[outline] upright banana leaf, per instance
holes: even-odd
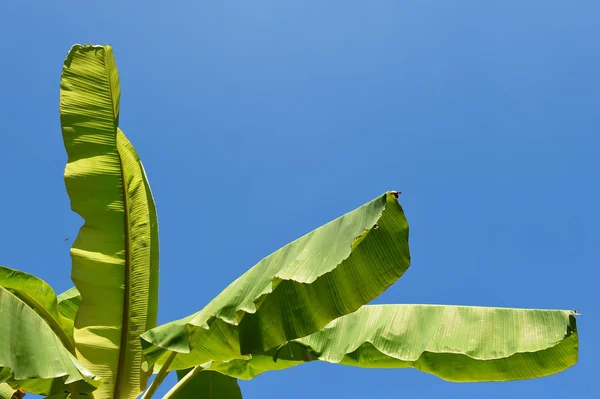
[[[178,382],[162,399],[193,399],[197,398],[208,399],[242,399],[242,394],[236,379],[214,371],[204,370],[199,367],[186,370],[177,370]]]
[[[93,391],[100,384],[100,380],[83,367],[68,350],[44,317],[49,317],[50,311],[46,309],[38,309],[31,307],[8,289],[0,285],[0,314],[2,318],[0,325],[0,375],[12,388],[19,389],[34,393],[46,395],[71,389],[75,389],[79,392],[86,393]],[[31,293],[30,298],[36,295]]]
[[[332,320],[356,310],[379,295],[405,272],[409,265],[408,225],[401,207],[397,200],[397,193],[389,192],[298,239],[265,258],[229,286],[202,310],[191,316],[150,330],[142,336],[146,355],[150,362],[156,362],[159,366],[171,362],[168,369],[185,369],[213,360],[228,360],[252,353],[261,353],[286,342],[318,331]]]
[[[351,314],[339,318],[317,333],[295,340],[261,355],[254,355],[251,360],[235,360],[228,362],[214,362],[209,368],[237,378],[250,379],[266,371],[283,369],[314,360],[319,360],[351,366],[375,368],[405,368],[412,367],[453,382],[502,381],[528,379],[550,375],[564,370],[577,362],[578,338],[575,317],[572,311],[428,305],[368,305]]]
[[[141,371],[142,355],[139,337],[143,332],[156,325],[158,282],[158,229],[155,208],[143,167],[134,149],[118,126],[120,93],[118,73],[110,46],[86,46],[74,45],[65,60],[61,82],[60,109],[63,138],[68,157],[65,173],[65,181],[72,207],[85,221],[71,250],[72,262],[72,278],[82,297],[82,303],[75,319],[74,335],[76,343],[77,356],[87,368],[103,378],[103,383],[97,393],[97,398],[134,398],[145,388],[148,376]]]

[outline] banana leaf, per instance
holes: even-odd
[[[100,383],[99,379],[83,367],[68,350],[46,320],[35,310],[8,289],[0,285],[0,312],[2,319],[0,326],[0,373],[2,380],[8,383],[12,388],[45,395],[72,389],[85,393],[93,391]]]
[[[72,321],[62,315],[59,310],[57,297],[53,289],[44,281],[34,276],[24,272],[0,266],[0,286],[6,288],[40,315],[54,332],[68,351],[74,354],[73,336],[73,326]]]
[[[200,367],[183,370],[177,370],[178,382],[163,399],[171,398],[176,399],[195,398],[200,397],[208,399],[241,399],[242,397],[240,389],[236,379],[214,371],[204,370]],[[75,286],[74,287],[58,295],[58,306],[64,316],[73,320],[81,302],[81,297]]]
[[[262,355],[255,355],[249,360],[238,359],[227,362],[214,362],[206,367],[240,379],[250,379],[266,371],[280,370],[315,360],[369,368],[415,368],[453,382],[507,381],[535,378],[558,373],[575,364],[578,358],[578,337],[574,311],[431,305],[367,305],[355,312],[335,320],[319,332],[293,341]]]
[[[158,228],[155,207],[143,167],[133,147],[118,126],[119,116],[120,88],[117,69],[110,46],[74,45],[66,58],[62,74],[60,97],[60,112],[63,137],[68,159],[65,171],[65,184],[71,200],[71,208],[85,220],[71,250],[72,264],[71,277],[82,297],[82,302],[75,318],[74,334],[77,356],[87,368],[104,379],[97,393],[98,398],[135,398],[145,388],[149,375],[141,370],[142,356],[139,335],[156,325],[158,284]]]
[[[162,399],[193,399],[197,398],[210,399],[242,399],[242,394],[236,379],[214,371],[204,370],[200,367],[184,370],[177,370],[177,376],[179,381]]]
[[[58,310],[60,313],[67,321],[70,325],[72,330],[75,318],[78,310],[81,304],[82,299],[80,294],[76,287],[72,287],[72,288],[58,295],[57,299],[58,303]]]
[[[353,312],[379,295],[402,275],[409,267],[408,225],[395,192],[389,192],[298,239],[265,258],[230,285],[202,310],[186,318],[157,327],[141,335],[146,357],[159,366],[167,364],[168,369],[185,369],[213,360],[229,360],[253,353],[261,353],[291,340],[316,332],[338,317]]]

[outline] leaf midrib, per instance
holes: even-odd
[[[129,206],[127,196],[126,184],[123,171],[123,163],[119,152],[119,158],[121,169],[121,176],[123,191],[124,217],[125,229],[125,273],[124,290],[123,311],[120,347],[119,352],[119,359],[117,369],[117,374],[115,379],[114,398],[120,398],[120,391],[119,389],[123,375],[125,366],[125,360],[127,355],[127,351],[129,330],[128,325],[130,309],[130,301],[131,289],[130,285],[131,277],[131,254],[130,231]]]
[[[115,136],[115,146],[119,158],[123,200],[124,213],[125,257],[125,272],[123,310],[121,329],[121,336],[119,350],[119,356],[113,394],[113,398],[120,398],[121,394],[120,389],[121,381],[123,377],[127,352],[129,330],[128,325],[130,309],[130,299],[131,289],[130,285],[131,275],[131,255],[130,232],[129,208],[123,162],[121,155],[118,149],[118,118],[114,103],[113,88],[110,72],[107,67],[106,58],[104,58],[104,66],[107,76],[109,87],[111,106],[113,113]]]
[[[65,347],[71,354],[75,355],[75,350],[72,342],[66,334],[56,319],[42,306],[32,297],[26,293],[18,290],[13,289],[13,294],[23,301],[27,305],[34,310],[43,318],[60,340]]]

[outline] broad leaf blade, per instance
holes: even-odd
[[[578,356],[578,337],[575,319],[571,311],[428,305],[370,305],[336,320],[317,333],[291,342],[278,349],[262,355],[254,356],[250,361],[238,360],[213,364],[211,368],[237,378],[250,379],[265,371],[285,369],[312,360],[319,360],[353,366],[373,368],[415,368],[455,382],[502,381],[536,378],[557,373],[575,364]]]
[[[40,315],[59,338],[65,347],[74,355],[74,349],[72,337],[73,329],[73,324],[60,313],[55,292],[46,282],[34,276],[24,272],[0,266],[0,286],[9,290],[17,297]]]
[[[56,334],[43,318],[18,297],[14,295],[7,289],[0,285],[0,312],[2,319],[0,326],[0,373],[6,381],[14,388],[20,388],[29,392],[41,394],[51,394],[65,389],[65,385],[75,384],[79,392],[92,392],[99,384],[99,380],[81,365],[62,343]]]
[[[163,399],[193,399],[197,398],[208,399],[242,399],[242,394],[236,379],[214,371],[206,370],[198,368],[183,370],[178,370],[177,374],[179,382],[165,395]]]
[[[227,360],[240,357],[240,353],[260,353],[289,341],[316,332],[336,318],[356,310],[379,295],[405,272],[409,265],[408,226],[402,209],[396,198],[397,193],[388,193],[306,235],[268,256],[230,285],[201,311],[189,317],[153,329],[143,335],[146,357],[160,365],[173,353],[178,353],[169,369],[183,369],[214,360]]]
[[[158,283],[158,229],[153,201],[143,168],[134,149],[118,127],[120,90],[117,70],[110,46],[83,46],[75,45],[68,54],[63,70],[60,101],[61,123],[68,162],[65,171],[65,182],[71,201],[71,206],[85,221],[71,250],[73,263],[72,278],[82,297],[82,302],[76,317],[74,334],[78,356],[89,369],[104,378],[97,397],[134,398],[145,388],[148,376],[141,370],[142,357],[139,335],[156,324]]]

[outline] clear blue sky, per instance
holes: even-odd
[[[600,391],[596,359],[600,355],[598,286],[600,135],[600,3],[596,0],[562,1],[320,1],[304,0],[268,1],[88,2],[3,0],[0,5],[0,97],[2,194],[0,198],[0,263],[30,272],[48,281],[58,292],[71,287],[69,247],[82,221],[70,209],[62,178],[65,160],[58,115],[59,79],[64,58],[72,43],[112,44],[122,80],[121,125],[145,163],[158,207],[161,235],[160,323],[179,318],[199,310],[229,283],[264,256],[297,237],[391,189],[399,190],[411,227],[412,267],[376,303],[434,303],[580,310],[580,363],[565,372],[538,380],[508,383],[452,384],[414,370],[368,370],[314,363],[240,383],[245,399],[294,398],[565,398],[592,398]]]

